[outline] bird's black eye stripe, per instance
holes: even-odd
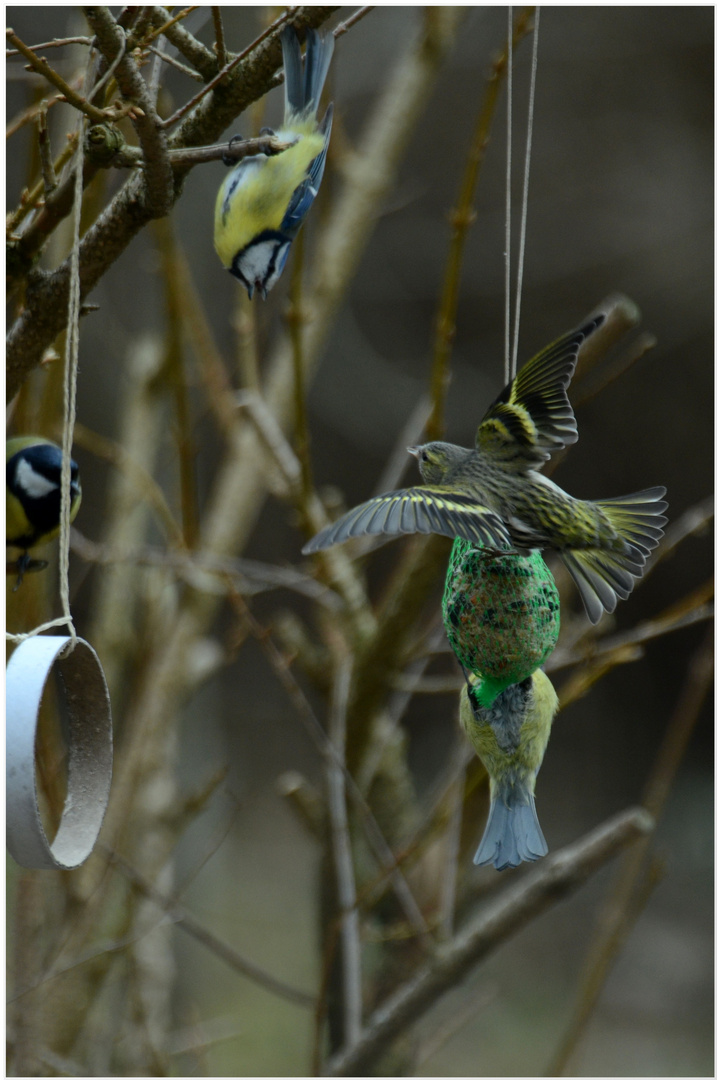
[[[422,461],[426,462],[429,460],[429,456],[425,449],[422,453]]]

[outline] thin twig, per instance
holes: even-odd
[[[156,30],[154,41],[160,35],[165,36],[172,46],[192,64],[205,83],[216,74],[217,66],[216,55],[209,49],[201,43],[182,25],[181,21],[173,19],[170,12],[165,8],[158,5],[150,9],[150,18]]]
[[[30,191],[24,191],[19,206],[8,219],[6,227],[8,235],[12,235],[24,219],[35,207],[44,194],[44,180],[42,177]],[[67,145],[54,162],[53,170],[57,177],[65,165],[73,156],[78,144],[77,132],[72,132],[68,137]]]
[[[539,869],[532,871],[473,919],[459,934],[376,1010],[366,1023],[360,1041],[352,1050],[340,1052],[328,1062],[323,1074],[331,1076],[350,1076],[367,1075],[374,1064],[400,1034],[415,1023],[443,993],[457,985],[479,961],[558,900],[570,895],[604,864],[626,846],[653,830],[653,821],[643,808],[635,808],[616,815],[572,845],[548,858]]]
[[[346,801],[344,757],[346,733],[346,711],[351,675],[351,662],[348,658],[340,662],[336,673],[329,728],[330,737],[337,755],[326,759],[329,815],[340,917],[342,990],[343,990],[344,1044],[348,1047],[353,1046],[359,1038],[362,1022],[362,970],[359,916]]]
[[[443,434],[445,398],[448,382],[448,364],[454,339],[464,250],[468,231],[476,216],[473,207],[475,192],[489,139],[501,83],[505,75],[507,62],[507,46],[492,64],[471,144],[456,205],[450,216],[452,230],[436,324],[430,389],[433,411],[425,429],[429,440],[440,438]],[[512,43],[514,48],[527,32],[533,8],[526,8],[518,19],[513,32]]]
[[[33,104],[19,113],[8,122],[6,129],[6,139],[10,138],[27,123],[35,119],[38,114],[42,112],[46,113],[50,108],[63,100],[62,95],[55,95]]]
[[[562,1076],[583,1035],[606,980],[624,944],[635,917],[637,894],[642,891],[649,848],[649,838],[644,837],[624,861],[610,894],[604,903],[597,924],[595,935],[584,960],[575,1010],[546,1076]],[[655,821],[659,820],[714,676],[713,633],[711,628],[691,658],[684,683],[644,791],[644,802]]]
[[[37,116],[38,138],[38,146],[45,197],[49,197],[57,186],[57,180],[52,159],[52,150],[47,123],[47,114],[45,110],[41,110]]]
[[[439,940],[446,941],[453,936],[460,849],[460,840],[465,779],[465,767],[458,774],[452,790],[448,826],[445,833],[444,869],[441,881],[441,893],[439,907]]]
[[[386,711],[386,723],[382,725],[382,730],[377,728],[360,764],[360,769],[357,778],[362,790],[369,791],[382,760],[388,743],[394,732],[398,727],[431,656],[427,654],[410,661],[405,672],[406,680],[405,684],[392,692],[388,701]],[[441,623],[436,625],[430,638],[434,641],[445,634]]]
[[[401,851],[396,854],[396,860],[400,866],[408,866],[416,861],[439,832],[445,830],[449,819],[449,801],[459,775],[465,775],[467,766],[474,758],[474,754],[467,742],[464,740],[457,744],[449,762],[435,785],[435,790],[429,801],[429,806],[422,819],[405,842]],[[372,882],[364,891],[371,892],[374,902],[387,890],[387,882],[384,874]]]
[[[278,466],[286,485],[287,494],[295,503],[300,501],[301,466],[292,448],[273,414],[267,406],[262,396],[252,391],[243,391],[235,395],[236,404],[247,409],[263,442]],[[326,565],[329,569],[336,590],[343,598],[355,637],[360,641],[375,630],[376,623],[368,602],[365,590],[353,564],[341,548],[331,548],[321,554]],[[322,504],[316,495],[312,495],[304,508],[308,524],[312,531],[317,531],[329,522]]]
[[[157,521],[170,542],[181,547],[183,543],[181,531],[168,505],[162,489],[147,470],[120,444],[92,430],[78,422],[75,426],[74,434],[76,444],[87,450],[99,458],[110,463],[127,477],[135,485],[137,492],[151,507]]]
[[[512,349],[510,361],[510,379],[514,378],[517,371],[517,364],[525,252],[527,232],[527,218],[528,198],[534,116],[535,89],[537,72],[539,20],[540,9],[537,5],[534,10],[533,39],[526,142],[519,242],[518,253],[518,264],[516,276],[516,294]]]
[[[578,380],[578,391],[573,391],[570,396],[573,408],[577,409],[594,398],[620,377],[657,345],[657,340],[652,334],[645,332],[629,345],[612,364],[601,366],[599,376],[588,380]]]
[[[195,473],[195,460],[197,454],[191,408],[190,380],[184,346],[183,322],[186,302],[183,276],[175,245],[171,218],[165,218],[154,223],[154,230],[159,254],[164,297],[166,327],[163,368],[173,401],[174,417],[172,429],[176,450],[176,459],[179,484],[183,543],[189,550],[197,549],[200,534],[199,527],[198,497]]]
[[[169,31],[190,14],[197,9],[197,6],[189,6],[170,18],[163,24],[157,27],[149,34],[145,40],[147,44],[153,40],[163,35],[169,36]]]
[[[596,642],[592,639],[562,651],[557,650],[546,663],[546,671],[554,671],[577,663],[582,664],[595,660],[602,662],[613,653],[622,651],[710,617],[712,613],[712,598],[714,594],[714,582],[711,578],[695,590],[666,609],[653,619],[644,621],[628,630]]]
[[[93,100],[99,96],[101,91],[110,86],[113,82],[115,73],[127,50],[127,42],[123,35],[115,56],[113,60],[107,64],[106,68],[92,88],[88,99]],[[131,102],[126,106],[127,114],[129,115],[133,114],[135,107]],[[147,86],[147,94],[151,93],[151,87]],[[156,98],[152,97],[152,103],[154,104]]]
[[[365,6],[360,8],[344,21],[336,26],[333,32],[334,39],[337,39],[348,31],[357,23],[376,8],[373,6]]]
[[[91,1074],[74,1060],[56,1053],[46,1046],[37,1045],[32,1051],[38,1063],[46,1065],[52,1070],[52,1074],[80,1077],[90,1076]]]
[[[241,61],[255,50],[260,43],[288,21],[291,17],[291,11],[285,11],[276,19],[248,46],[241,52],[232,58],[195,96],[185,103],[170,116],[161,122],[161,127],[165,129],[171,127],[199,104],[214,87],[236,68]]]
[[[393,449],[374,486],[373,494],[379,495],[398,487],[405,470],[410,461],[406,451],[406,446],[417,444],[425,428],[433,406],[428,394],[423,394],[419,399],[403,427],[396,438]],[[353,549],[358,551],[357,547]]]
[[[511,294],[512,202],[512,150],[513,116],[512,98],[513,94],[513,42],[512,38],[513,20],[513,6],[508,4],[507,11],[508,26],[507,37],[506,91],[506,147],[504,249],[504,382],[506,386],[511,379],[510,305]]]
[[[80,968],[96,960],[120,953],[137,944],[149,934],[173,921],[170,915],[161,914],[155,924],[144,928],[138,932],[126,933],[108,940],[101,941],[98,945],[92,946],[62,966],[58,964],[61,950],[56,955],[52,966],[33,982],[23,985],[9,998],[9,1002],[19,1001],[31,994],[40,987],[45,987],[55,980],[73,972],[77,972]]]
[[[216,45],[217,61],[220,68],[224,68],[227,63],[227,53],[221,9],[219,6],[212,6],[211,10],[216,40]]]
[[[235,289],[236,303],[232,319],[232,326],[235,333],[237,371],[239,384],[242,389],[261,395],[261,384],[259,358],[257,316],[258,306],[250,301],[244,289]]]
[[[57,47],[63,47],[67,45],[80,44],[90,46],[93,44],[94,39],[90,37],[68,37],[70,38],[57,39],[33,45],[28,47],[31,51],[36,52],[43,49]],[[23,55],[19,49],[6,50],[6,58],[10,58],[18,55]]]
[[[308,508],[314,495],[309,446],[310,441],[306,400],[304,351],[303,344],[306,313],[302,305],[302,286],[304,239],[305,234],[302,230],[294,244],[295,251],[291,277],[289,306],[286,315],[292,351],[294,382],[294,449],[300,468],[300,485],[298,491],[298,508],[302,518],[302,524],[308,535],[313,535],[307,518]]]
[[[198,941],[236,971],[262,986],[268,991],[303,1007],[313,1009],[316,1003],[314,996],[291,986],[276,978],[258,965],[242,956],[230,945],[205,927],[189,912],[170,897],[166,897],[115,851],[108,850],[107,854],[110,860],[140,893],[171,917],[173,924]]]
[[[86,562],[103,566],[130,565],[156,567],[172,570],[196,589],[222,595],[225,590],[222,581],[229,574],[233,584],[245,597],[279,589],[288,589],[305,596],[332,611],[339,611],[342,606],[341,599],[335,592],[306,574],[291,567],[283,567],[248,559],[216,556],[204,551],[188,552],[148,546],[130,548],[92,542],[73,528],[71,532],[72,551]]]
[[[115,76],[123,98],[135,106],[129,114],[143,150],[144,164],[145,194],[151,217],[162,217],[170,210],[174,197],[174,179],[168,156],[167,140],[163,131],[146,83],[139,73],[136,62],[132,56],[126,53],[126,39],[123,31],[113,18],[108,8],[88,8],[83,9],[88,22],[96,34],[98,46],[110,65],[116,64]]]
[[[163,242],[168,245],[166,268],[168,276],[173,282],[172,289],[179,301],[176,317],[195,354],[208,400],[218,426],[225,439],[229,439],[236,424],[236,404],[230,379],[220,351],[217,346],[212,326],[196,287],[190,263],[183,248],[174,231],[167,234]]]
[[[214,1017],[170,1033],[167,1037],[167,1055],[174,1056],[190,1054],[213,1047],[219,1042],[236,1038],[246,1033],[244,1017],[238,1018],[235,1011],[228,1015]],[[192,1069],[191,1075],[201,1075],[201,1071]]]
[[[188,66],[183,64],[174,57],[162,51],[153,45],[147,46],[149,51],[163,62],[173,67],[194,80],[202,82],[202,76],[196,71]]]
[[[420,1041],[417,1053],[417,1064],[419,1068],[432,1057],[466,1024],[475,1016],[476,1012],[484,1010],[498,995],[497,987],[480,984],[469,993],[464,1001],[459,1004],[449,1015],[439,1028]]]
[[[331,759],[337,768],[342,770],[348,792],[358,811],[363,822],[369,842],[380,865],[389,872],[391,883],[408,919],[418,935],[428,935],[428,927],[411,891],[399,869],[395,858],[366,800],[345,764],[337,755],[334,747],[291,671],[287,661],[275,644],[269,631],[260,625],[242,598],[235,594],[230,597],[237,611],[249,626],[253,635],[268,658],[277,676],[293,703],[300,718],[316,747],[324,759]]]
[[[117,114],[112,110],[101,110],[95,107],[79,94],[51,67],[46,59],[37,56],[34,51],[25,44],[9,27],[6,31],[6,37],[28,61],[33,69],[61,92],[66,101],[86,115],[95,123],[102,123]]]

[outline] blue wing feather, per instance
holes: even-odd
[[[323,176],[331,131],[333,104],[330,104],[321,125],[324,132],[324,143],[321,152],[314,158],[309,167],[307,177],[294,191],[288,205],[280,226],[280,231],[293,240],[296,235],[318,192]]]

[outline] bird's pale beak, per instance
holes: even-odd
[[[419,446],[410,446],[406,448],[408,453],[418,459],[420,453],[421,447]]]

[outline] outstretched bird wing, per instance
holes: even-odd
[[[561,337],[528,361],[489,408],[478,429],[476,437],[477,447],[506,464],[519,468],[529,465],[540,465],[550,458],[551,453],[577,441],[578,435],[576,422],[567,394],[581,345],[604,321],[605,315],[599,314],[583,326]]]
[[[396,535],[409,533],[435,533],[454,538],[458,535],[471,542],[502,551],[513,549],[510,538],[501,518],[488,508],[478,505],[467,496],[427,486],[418,486],[381,495],[361,504],[342,516],[339,520],[323,529],[304,546],[303,553],[309,554],[355,537],[380,534]]]

